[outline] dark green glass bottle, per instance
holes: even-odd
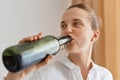
[[[53,54],[53,55],[57,53],[60,49],[60,46],[64,45],[71,41],[71,37],[69,36],[65,36],[58,38],[57,38],[53,36],[46,36],[44,37],[39,40],[31,42],[27,42],[19,44],[12,46],[9,47],[4,50],[2,56],[3,63],[7,69],[8,70],[11,72],[17,72],[23,69],[35,64],[40,62],[49,54]]]

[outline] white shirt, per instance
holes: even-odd
[[[71,62],[67,57],[63,57],[62,59],[51,64],[36,71],[32,77],[31,80],[83,80],[81,73],[81,71],[79,67]],[[93,66],[89,72],[87,78],[87,80],[113,80],[112,74],[105,68],[98,65],[92,62],[93,64]]]

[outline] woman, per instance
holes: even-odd
[[[47,57],[45,61],[36,65],[35,65],[29,69],[27,69],[18,73],[14,74],[12,73],[8,73],[7,78],[6,76],[5,80],[20,80],[30,72],[33,70],[36,70],[34,75],[31,78],[31,80],[113,80],[112,75],[107,69],[100,66],[94,63],[91,58],[93,46],[94,42],[98,39],[100,34],[99,27],[99,22],[93,10],[87,6],[83,4],[79,3],[81,4],[74,4],[69,7],[65,12],[62,17],[62,19],[60,24],[61,28],[61,34],[62,36],[69,35],[72,37],[72,41],[66,45],[65,49],[66,49],[68,55],[59,60],[57,60],[53,63],[45,67],[41,68],[40,67],[47,64],[52,57],[51,55]],[[33,41],[41,38],[41,32],[40,34],[30,37],[25,38],[19,42],[32,41]],[[12,79],[9,79],[10,78]],[[17,79],[14,79],[15,78]]]

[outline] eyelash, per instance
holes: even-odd
[[[67,24],[62,24],[61,27],[61,29],[65,29],[67,26]]]
[[[81,24],[77,22],[74,22],[73,25],[74,26],[76,27],[77,25],[77,27]]]
[[[73,21],[72,26],[77,28],[83,26],[83,23],[78,22],[74,22]],[[62,30],[66,28],[67,26],[67,24],[65,23],[63,24],[61,24],[61,28]]]
[[[83,24],[79,22],[75,22],[74,21],[73,26],[78,27],[84,26],[83,25]]]

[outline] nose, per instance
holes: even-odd
[[[74,30],[73,27],[69,25],[70,26],[66,26],[63,30],[62,28],[61,33],[63,35],[68,35],[72,33],[73,33]]]
[[[72,27],[70,26],[69,25],[66,29],[66,33],[72,33],[73,31]]]

